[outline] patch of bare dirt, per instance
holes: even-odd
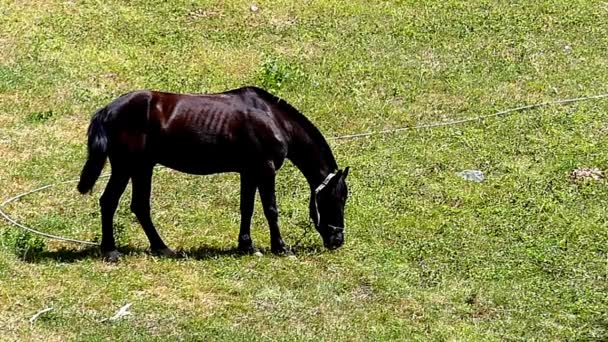
[[[604,171],[602,171],[597,168],[579,168],[574,170],[570,174],[570,178],[574,181],[578,181],[591,180],[598,181],[604,179]]]

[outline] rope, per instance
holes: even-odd
[[[561,105],[584,101],[608,98],[608,93],[593,96],[573,98],[551,101],[528,105],[513,108],[486,115],[452,121],[404,127],[379,131],[377,131],[330,137],[329,139],[334,140],[351,139],[356,138],[367,137],[375,135],[383,135],[418,129],[424,129],[448,126],[475,121],[477,121],[493,117],[505,116],[516,112],[520,112],[541,107],[557,105]]]
[[[342,140],[397,133],[410,130],[435,128],[455,125],[469,122],[482,120],[487,118],[503,116],[509,115],[513,113],[549,106],[571,104],[571,103],[608,98],[608,92],[604,94],[557,100],[522,106],[504,110],[491,114],[451,121],[404,127],[393,129],[329,137],[330,140]],[[74,239],[44,233],[26,226],[13,219],[1,209],[4,206],[30,194],[44,190],[54,186],[59,185],[78,182],[80,179],[73,179],[67,181],[46,185],[15,196],[6,200],[0,204],[0,215],[11,224],[29,232],[51,239],[82,244],[87,245],[98,246],[99,244],[93,242]],[[295,245],[297,246],[306,235],[309,229],[304,229],[304,233],[300,238]],[[99,177],[109,177],[108,174]]]
[[[26,196],[49,188],[54,186],[66,184],[74,183],[79,181],[79,179],[74,179],[66,181],[53,184],[49,184],[17,195],[6,200],[0,204],[0,215],[9,222],[14,225],[24,230],[37,235],[51,239],[62,241],[77,243],[87,245],[96,246],[100,245],[98,243],[63,237],[42,232],[26,226],[18,222],[12,218],[2,210],[3,207],[21,198]],[[104,178],[109,177],[109,175],[103,175],[99,178]]]

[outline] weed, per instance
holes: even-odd
[[[38,124],[46,122],[52,119],[55,115],[53,111],[49,110],[45,111],[42,111],[30,113],[25,120],[29,123]]]
[[[301,80],[303,73],[296,67],[283,62],[277,58],[272,57],[264,60],[261,66],[257,79],[257,83],[262,87],[274,93],[280,92],[287,84],[296,83]]]
[[[13,253],[18,258],[25,261],[30,261],[36,259],[36,257],[46,249],[45,241],[39,236],[23,230],[6,230],[2,232],[1,236],[4,248]]]

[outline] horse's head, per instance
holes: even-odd
[[[349,166],[342,170],[340,170],[335,173],[329,174],[325,180],[312,192],[310,204],[310,215],[314,223],[315,227],[321,236],[325,246],[330,249],[335,249],[341,247],[344,242],[344,210],[348,194],[347,185],[345,181],[349,171]]]

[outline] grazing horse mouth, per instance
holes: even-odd
[[[338,244],[332,244],[334,245],[329,244],[325,244],[325,247],[330,250],[335,250],[341,247],[342,245],[342,243]]]
[[[343,240],[340,240],[340,242],[333,242],[324,243],[325,247],[330,250],[335,250],[339,248],[343,245]]]
[[[344,242],[344,239],[343,234],[344,228],[331,225],[328,225],[328,228],[332,230],[331,231],[330,235],[328,235],[328,237],[324,239],[324,246],[330,250],[334,250],[342,246]]]

